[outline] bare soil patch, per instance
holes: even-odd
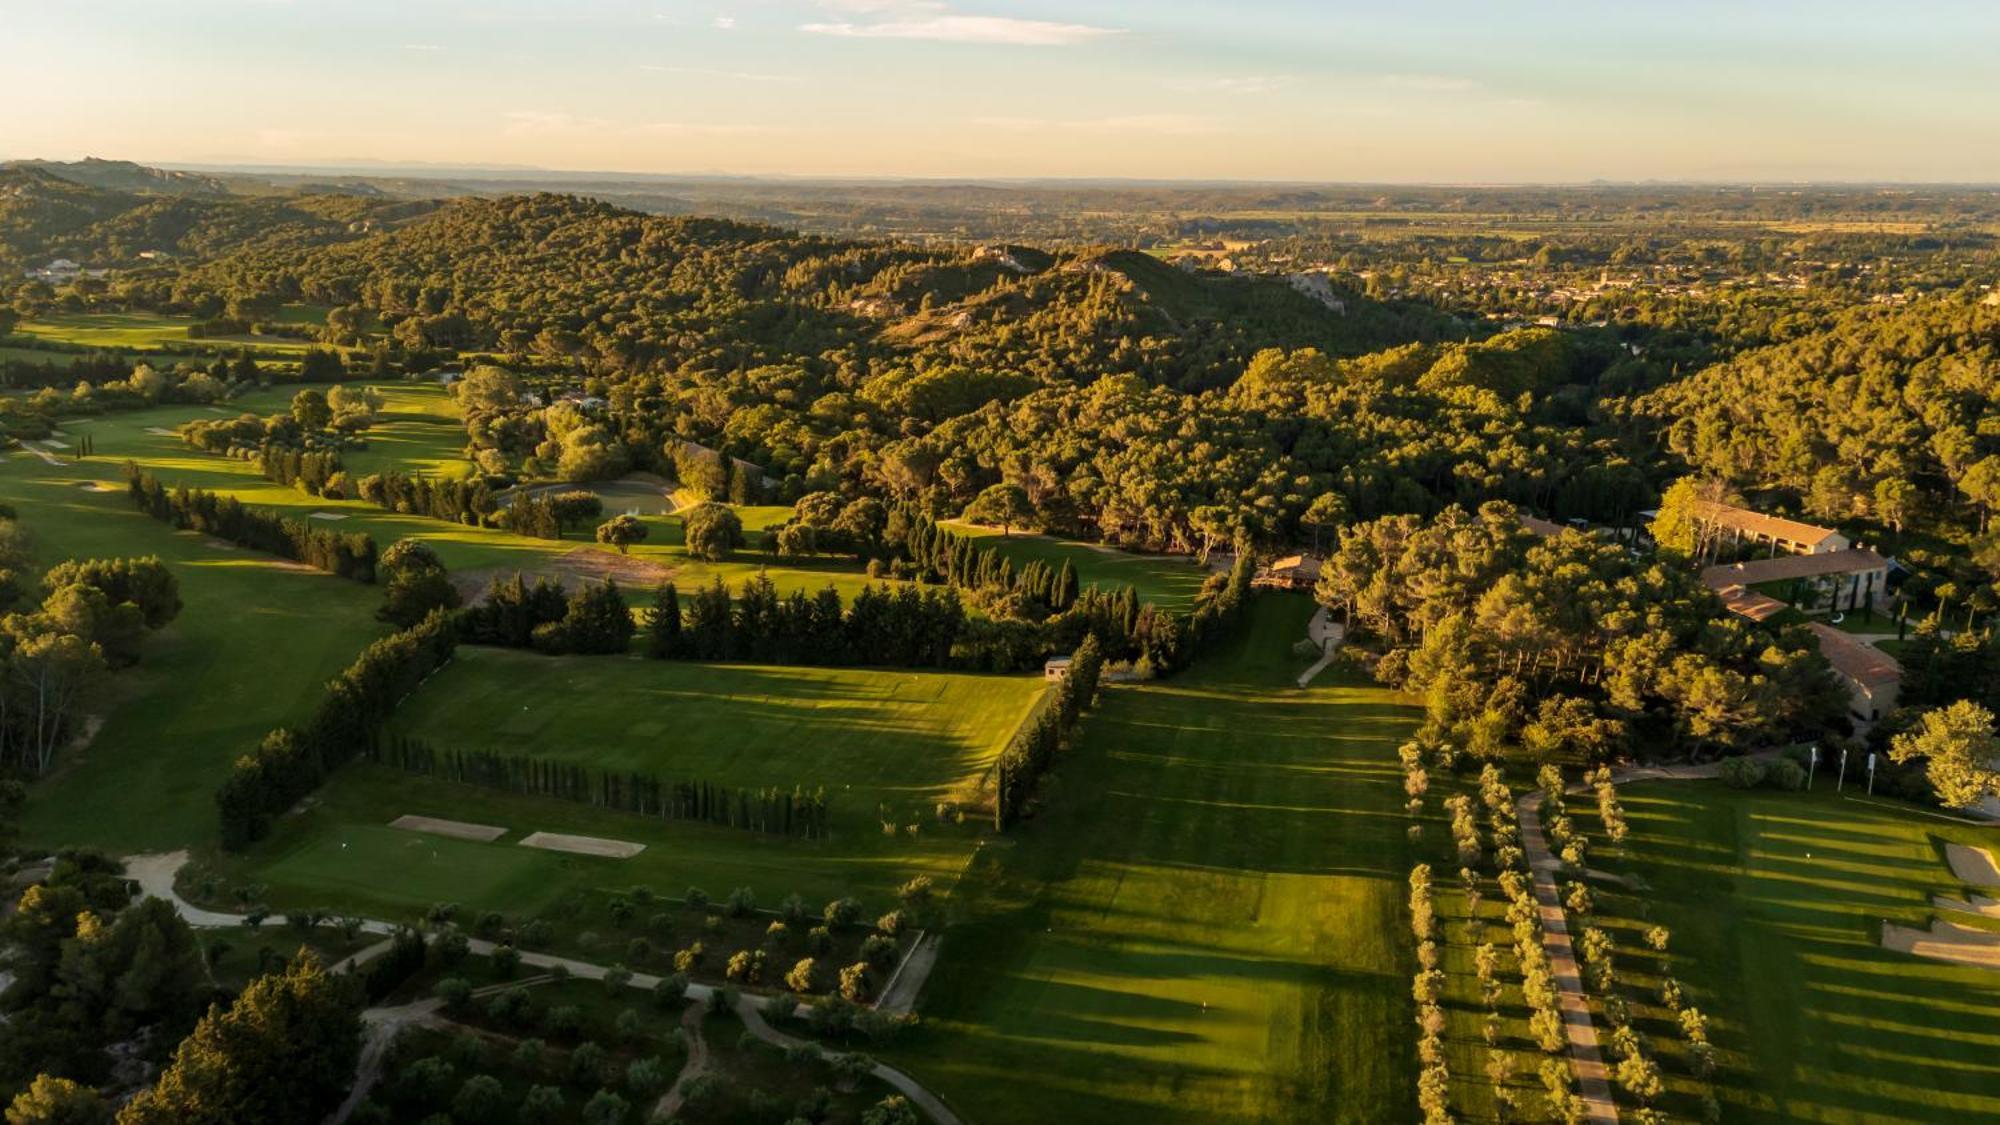
[[[493,842],[508,831],[505,827],[485,825],[417,815],[403,815],[390,822],[389,827],[479,842]]]
[[[581,547],[531,567],[492,567],[454,571],[450,577],[467,605],[482,602],[494,578],[507,579],[517,572],[530,584],[539,577],[559,582],[571,588],[612,580],[627,588],[651,589],[671,579],[677,569],[654,561],[590,547]]]
[[[1989,887],[2000,887],[2000,866],[1996,866],[1992,853],[1988,850],[1953,843],[1945,845],[1946,857],[1955,875],[1962,881],[1971,885]]]
[[[522,846],[589,856],[612,858],[631,858],[646,849],[644,844],[593,837],[542,832],[535,832],[519,841]]]

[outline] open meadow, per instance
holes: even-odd
[[[911,1046],[884,1052],[987,1122],[1041,1122],[1055,1106],[1069,1119],[1095,1121],[1382,1121],[1408,1118],[1413,1077],[1409,937],[1402,910],[1408,861],[1395,747],[1414,725],[1415,708],[1386,690],[1330,673],[1304,691],[1294,685],[1302,663],[1289,654],[1313,607],[1304,597],[1256,598],[1239,634],[1183,675],[1165,683],[1111,687],[1058,768],[1044,812],[981,853],[957,891],[957,919],[924,997],[925,1032]]]
[[[29,339],[87,349],[124,349],[171,352],[191,346],[239,349],[292,357],[318,345],[315,341],[284,336],[243,334],[239,335],[194,336],[189,330],[197,323],[194,318],[143,311],[119,312],[73,312],[53,311],[18,323],[13,334]],[[295,306],[284,310],[276,321],[287,324],[317,324],[324,319],[324,311]]]
[[[896,885],[920,873],[949,888],[981,827],[938,822],[936,803],[982,776],[1042,689],[1040,678],[881,670],[695,664],[609,657],[550,657],[518,651],[463,647],[454,662],[403,704],[391,730],[446,750],[487,750],[591,767],[743,787],[826,788],[831,811],[829,839],[792,839],[689,821],[665,821],[546,797],[511,794],[358,762],[342,769],[305,812],[282,823],[271,840],[228,865],[231,877],[265,884],[277,904],[322,905],[402,918],[439,901],[461,902],[470,909],[533,913],[569,894],[644,885],[673,896],[696,884],[718,897],[744,885],[769,905],[796,891],[819,903],[851,893],[884,910]],[[580,857],[518,846],[535,830],[583,834],[644,844],[646,850],[628,859]],[[507,834],[487,844],[386,827],[405,813],[504,827]]]
[[[1077,573],[1080,587],[1095,585],[1109,591],[1132,585],[1142,600],[1180,613],[1190,609],[1206,575],[1191,556],[1135,554],[1103,545],[1022,532],[1002,536],[1000,529],[958,521],[947,521],[949,530],[976,540],[981,548],[991,547],[1013,560],[1017,568],[1036,560],[1056,569],[1067,560]]]
[[[1926,929],[1938,914],[1933,895],[1961,899],[1974,892],[1956,878],[1941,852],[1947,841],[2000,847],[2000,831],[1937,816],[1910,804],[1861,798],[1852,782],[1838,795],[1824,769],[1813,793],[1734,790],[1716,782],[1638,782],[1622,788],[1632,832],[1621,853],[1602,843],[1597,858],[1615,872],[1638,876],[1650,890],[1600,895],[1600,910],[1622,949],[1634,950],[1635,968],[1646,963],[1637,931],[1646,924],[1665,924],[1673,934],[1672,969],[1710,1018],[1724,1059],[1715,1089],[1728,1121],[1921,1122],[1990,1120],[2000,1116],[2000,970],[1950,964],[1882,948],[1883,923]],[[1991,930],[2000,924],[1956,913],[1951,920]]]
[[[103,503],[123,504],[123,464],[131,459],[167,483],[231,494],[246,503],[337,530],[368,532],[383,549],[400,538],[415,537],[430,543],[447,566],[482,587],[486,577],[521,572],[560,575],[616,569],[641,576],[625,584],[646,587],[671,579],[685,591],[719,576],[733,587],[762,570],[784,591],[802,589],[812,593],[831,583],[849,598],[870,582],[851,559],[783,559],[750,548],[721,563],[693,559],[684,552],[680,518],[664,514],[642,516],[649,536],[623,559],[592,542],[590,529],[571,530],[562,540],[539,539],[492,528],[470,527],[387,510],[362,501],[321,498],[265,480],[250,463],[194,449],[172,432],[183,422],[252,413],[263,415],[285,411],[297,386],[252,391],[220,406],[175,405],[64,421],[58,441],[67,443],[87,433],[95,444],[91,459],[61,468],[70,479],[117,485],[121,494],[102,498]],[[353,478],[392,469],[411,474],[460,475],[469,469],[461,455],[465,440],[456,405],[446,390],[434,384],[392,382],[377,386],[387,401],[378,423],[364,435],[368,448],[343,453],[343,463]],[[746,528],[768,526],[782,509],[746,508]],[[35,460],[29,452],[16,452],[8,464]],[[606,512],[620,511],[615,495]]]

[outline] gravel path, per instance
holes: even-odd
[[[397,1031],[405,1025],[436,1019],[441,1002],[433,999],[393,1008],[370,1008],[361,1015],[367,1030],[354,1092],[328,1121],[343,1122],[379,1078],[382,1060]],[[125,872],[139,887],[142,894],[166,900],[194,928],[230,927],[245,924],[245,915],[205,910],[188,903],[173,889],[176,875],[189,859],[186,851],[128,857]],[[904,1094],[938,1125],[963,1125],[963,1121],[938,1097],[907,1074],[878,1062],[871,1073]],[[757,996],[739,995],[734,1010],[750,1032],[763,1041],[787,1047],[808,1042],[777,1031],[764,1021]],[[606,976],[608,966],[531,951],[520,951],[521,964],[544,969],[563,968],[572,977],[598,981]],[[712,1004],[719,990],[700,984],[689,984],[686,997],[697,1006]],[[629,979],[629,986],[649,992],[659,985],[660,976],[635,972]],[[399,928],[389,923],[369,919],[362,924],[362,932],[388,936]],[[483,939],[470,939],[469,951],[476,955],[491,955],[499,945]],[[354,955],[360,957],[382,951],[388,943],[381,943]]]
[[[1549,957],[1572,1059],[1588,1121],[1601,1125],[1615,1125],[1618,1119],[1612,1092],[1569,935],[1566,918],[1553,876],[1559,864],[1548,848],[1540,823],[1539,790],[1521,796],[1517,808],[1520,832],[1529,862],[1542,925],[1545,949]]]
[[[681,1025],[685,1036],[687,1059],[674,1084],[655,1106],[651,1120],[662,1120],[672,1118],[684,1104],[686,1087],[697,1078],[707,1073],[710,1067],[709,1049],[702,1031],[702,1025],[709,1011],[709,1004],[705,1002],[689,1004],[682,1014]]]

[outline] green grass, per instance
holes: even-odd
[[[267,414],[284,410],[295,388],[258,390],[216,408],[183,405],[65,420],[60,428],[72,437],[88,432],[95,439],[95,457],[71,472],[122,486],[122,464],[130,458],[168,482],[233,494],[244,502],[300,518],[325,511],[345,518],[321,526],[370,533],[382,548],[406,536],[425,539],[452,570],[533,570],[549,568],[556,557],[580,549],[596,551],[588,529],[570,532],[564,540],[546,540],[396,513],[359,501],[318,498],[267,481],[247,462],[194,450],[170,432],[184,422],[248,413]],[[389,469],[454,476],[468,471],[461,454],[466,439],[448,391],[433,384],[390,383],[379,386],[387,400],[381,421],[365,434],[368,448],[342,454],[349,473],[356,477]],[[853,560],[782,560],[759,551],[740,551],[728,562],[694,560],[684,551],[681,521],[671,516],[645,517],[649,539],[631,550],[631,557],[659,565],[685,591],[720,577],[732,586],[763,570],[782,589],[815,591],[830,583],[850,598],[869,582]],[[769,520],[789,509],[746,508],[746,521]]]
[[[1058,569],[1065,560],[1073,564],[1081,586],[1095,585],[1111,591],[1129,585],[1136,589],[1141,599],[1171,610],[1189,610],[1205,576],[1192,557],[1136,554],[1100,545],[1024,533],[1002,536],[999,530],[955,521],[948,524],[951,531],[978,540],[981,547],[995,547],[1019,567],[1036,559]]]
[[[1689,987],[1690,1000],[1708,1012],[1725,1062],[1716,1084],[1729,1121],[1962,1121],[2000,1117],[2000,973],[1895,953],[1878,945],[1882,921],[1928,928],[1933,894],[1965,895],[1942,856],[1941,841],[2000,845],[1996,830],[1937,818],[1906,804],[1843,798],[1824,780],[1812,794],[1733,790],[1712,782],[1634,784],[1621,794],[1634,830],[1622,857],[1601,844],[1595,862],[1642,877],[1652,889],[1644,894],[1600,896],[1600,913],[1630,918],[1618,937],[1621,949],[1635,949],[1641,911],[1672,930],[1672,970]],[[1674,1049],[1673,1038],[1655,1037],[1664,1053]]]
[[[956,892],[958,915],[922,1004],[926,1030],[913,1045],[883,1050],[957,1105],[978,1107],[982,1122],[1040,1122],[1057,1105],[1069,1121],[1405,1121],[1413,1114],[1414,1062],[1410,973],[1415,970],[1403,905],[1409,858],[1395,745],[1413,728],[1415,708],[1383,689],[1330,677],[1303,691],[1293,685],[1301,664],[1288,654],[1313,608],[1304,597],[1257,598],[1241,637],[1172,682],[1111,688],[1059,770],[1046,811],[982,853]]]
[[[192,534],[179,534],[136,511],[122,491],[96,492],[78,487],[87,481],[115,479],[115,463],[101,459],[53,467],[26,453],[0,455],[0,495],[16,507],[42,567],[72,557],[160,556],[177,576],[185,606],[176,622],[144,639],[140,664],[118,672],[87,713],[104,716],[103,726],[86,748],[62,752],[51,775],[35,784],[23,817],[23,843],[43,845],[88,844],[124,853],[207,844],[215,835],[213,791],[237,756],[248,751],[267,730],[307,713],[323,683],[383,629],[371,619],[379,590],[287,566],[249,552],[216,549]]]
[[[923,872],[949,887],[972,847],[977,828],[936,822],[935,803],[985,771],[1041,689],[1041,679],[863,669],[820,669],[688,664],[610,657],[549,658],[529,653],[468,647],[399,711],[394,728],[446,749],[489,749],[742,786],[826,786],[832,808],[831,839],[791,840],[715,826],[610,813],[572,802],[496,792],[362,764],[346,767],[323,789],[314,808],[283,823],[271,841],[226,868],[228,878],[267,884],[275,905],[320,905],[398,919],[440,900],[522,916],[541,912],[571,892],[648,886],[668,895],[698,884],[719,900],[736,886],[749,886],[767,906],[796,891],[817,903],[853,893],[876,913],[889,909],[894,885]],[[626,861],[572,856],[515,846],[536,829],[604,836],[644,843],[648,850]],[[510,833],[492,845],[445,839],[384,827],[405,812],[505,826]],[[877,814],[884,806],[900,831],[890,836]]]
[[[241,346],[260,352],[294,355],[318,345],[313,341],[276,336],[238,335],[195,337],[189,333],[196,319],[148,312],[52,312],[20,322],[13,331],[18,336],[87,348],[170,349],[191,344]],[[283,310],[277,321],[288,324],[317,324],[324,315],[314,316],[310,311]]]

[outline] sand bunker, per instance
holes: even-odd
[[[629,591],[635,589],[649,590],[669,580],[677,569],[634,556],[620,555],[611,551],[585,547],[551,558],[537,560],[537,565],[526,567],[495,567],[452,571],[451,580],[467,605],[482,602],[494,578],[508,580],[518,571],[525,582],[532,584],[538,577],[560,582],[571,589],[611,579]]]
[[[1985,849],[1956,844],[1947,844],[1945,850],[1947,859],[1955,875],[1962,881],[1971,885],[1989,887],[2000,887],[2000,866],[1996,866],[1992,853]]]
[[[84,481],[78,483],[78,487],[85,491],[104,493],[109,493],[121,491],[117,486],[98,481]]]
[[[157,436],[174,437],[180,436],[173,430],[161,427],[154,426],[145,428],[146,433]]]
[[[1974,894],[1967,900],[1956,899],[1941,895],[1933,897],[1934,906],[1943,910],[1979,915],[1984,917],[2000,919],[2000,900]]]
[[[1883,928],[1882,943],[1888,949],[1937,960],[1980,967],[2000,969],[2000,934],[1944,922],[1934,922],[1931,930],[1927,931],[1886,923]]]
[[[612,858],[629,858],[643,852],[645,845],[622,841],[583,836],[536,832],[519,841],[522,846],[582,855]]]
[[[389,827],[479,842],[491,842],[506,834],[507,828],[415,815],[404,815],[391,822]]]
[[[309,518],[314,519],[330,521],[338,521],[348,519],[348,514],[325,511],[316,511],[309,513]]]

